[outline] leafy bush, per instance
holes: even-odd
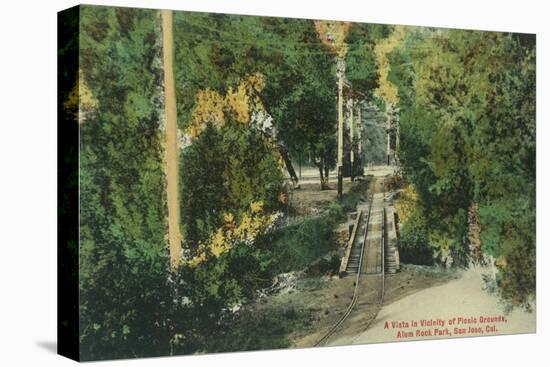
[[[436,234],[444,241],[432,241],[446,247],[452,256],[454,264],[467,265],[471,258],[478,261],[480,246],[482,254],[505,260],[506,265],[500,269],[499,292],[503,299],[513,305],[524,304],[535,295],[535,232],[536,136],[536,40],[532,35],[462,31],[438,32],[413,32],[409,33],[403,43],[393,51],[390,78],[399,90],[400,104],[400,158],[407,180],[414,184],[430,230],[430,239]],[[474,223],[479,216],[480,226]]]
[[[323,275],[327,273],[332,274],[336,274],[338,271],[340,266],[341,260],[338,255],[335,254],[329,258],[324,257],[320,259],[309,265],[305,271],[306,275],[311,276],[319,276]]]
[[[307,219],[298,224],[286,227],[275,232],[263,239],[267,251],[263,257],[270,262],[270,268],[273,275],[296,270],[301,270],[313,261],[335,248],[335,242],[333,236],[334,221],[330,216],[325,214],[323,216],[311,219]]]
[[[351,188],[347,193],[343,195],[341,203],[344,211],[354,211],[356,208],[359,201],[366,198],[366,193],[372,180],[372,176],[367,176],[366,179],[355,181]]]
[[[80,135],[80,273],[79,282],[81,359],[85,360],[138,357],[169,354],[170,324],[173,313],[173,291],[168,282],[169,274],[165,235],[164,177],[162,144],[160,126],[162,106],[157,89],[162,81],[160,28],[156,13],[149,10],[97,7],[82,7],[81,11],[80,56],[80,74],[94,100],[93,113],[82,115],[79,123]]]
[[[307,323],[307,316],[291,307],[283,310],[278,310],[246,311],[235,317],[228,320],[224,323],[225,327],[221,328],[220,333],[208,341],[206,348],[209,352],[221,352],[251,350],[269,349],[288,348],[291,344],[288,335],[300,324]]]
[[[345,218],[345,213],[356,208],[359,201],[365,197],[371,177],[364,180],[356,181],[349,192],[345,193],[341,202],[328,204],[324,213],[319,217],[309,218],[300,223],[280,229],[261,240],[267,251],[264,257],[270,264],[271,271],[274,275],[295,270],[302,270],[309,264],[329,252],[337,248],[337,242],[334,237],[334,227]]]
[[[388,191],[392,191],[404,188],[409,187],[405,177],[401,173],[397,173],[392,175],[386,180],[386,188]]]
[[[513,306],[519,306],[531,311],[531,305],[534,299],[534,294],[525,293],[525,289],[536,289],[536,249],[535,232],[536,222],[533,215],[527,223],[518,223],[509,226],[505,229],[507,241],[504,245],[504,263],[499,272],[497,283],[500,289],[500,294]]]
[[[429,242],[427,225],[418,211],[415,211],[402,227],[400,232],[401,236],[398,240],[399,256],[401,261],[405,263],[421,265],[434,265],[433,249]]]
[[[208,124],[202,134],[187,148],[181,153],[180,164],[180,210],[183,220],[182,231],[187,245],[196,248],[199,242],[207,240],[209,234],[215,231],[222,223],[222,210],[226,195],[224,187],[223,174],[226,159],[222,145],[222,135],[212,124]]]

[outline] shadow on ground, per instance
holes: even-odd
[[[54,354],[57,354],[57,345],[56,341],[37,341],[36,344],[37,345],[47,351]]]

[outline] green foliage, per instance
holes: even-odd
[[[417,210],[410,215],[406,223],[402,226],[398,243],[400,261],[407,264],[428,265],[434,265],[434,250],[431,245],[428,234],[429,230],[422,214]]]
[[[363,196],[369,181],[358,182],[340,203],[331,204],[323,214],[234,247],[195,266],[182,265],[176,272],[170,272],[165,235],[167,231],[164,157],[162,137],[163,83],[159,13],[153,10],[83,6],[81,11],[79,75],[92,106],[80,119],[80,340],[83,360],[289,346],[285,336],[302,317],[291,310],[286,314],[233,319],[227,309],[251,298],[278,273],[299,270],[335,248],[333,227]],[[416,29],[389,56],[389,80],[399,91],[401,131],[400,157],[407,180],[415,186],[421,207],[403,227],[400,244],[404,261],[430,263],[432,246],[451,251],[457,263],[468,261],[468,209],[472,203],[479,204],[483,252],[504,260],[497,279],[501,295],[514,305],[527,305],[535,290],[535,43],[531,36],[481,32]],[[335,60],[322,45],[312,21],[197,13],[175,13],[175,66],[179,128],[187,127],[199,91],[211,90],[223,95],[251,73],[265,78],[265,87],[255,95],[273,119],[274,132],[262,132],[228,117],[223,126],[207,125],[203,132],[182,150],[179,161],[182,226],[186,248],[192,253],[224,224],[224,213],[242,218],[252,202],[261,202],[269,215],[278,208],[283,179],[276,143],[283,143],[292,155],[310,156],[322,171],[335,166],[336,116]],[[348,33],[347,78],[368,101],[378,84],[373,54],[375,42],[390,35],[390,27],[375,25],[353,25]],[[75,78],[75,69],[61,74],[62,83]],[[382,137],[380,131],[364,137],[373,141]],[[63,85],[63,99],[68,99],[71,87]],[[208,339],[213,332],[222,337]]]
[[[265,257],[270,260],[270,267],[274,274],[304,269],[308,264],[330,251],[335,249],[336,243],[332,232],[335,223],[333,218],[326,214],[320,217],[311,219],[307,219],[300,223],[280,230],[265,239],[269,252]]]
[[[365,199],[366,192],[369,186],[372,181],[372,176],[367,176],[366,179],[359,180],[355,182],[348,192],[344,194],[340,203],[343,208],[343,212],[355,211],[358,204],[360,200]]]
[[[334,227],[345,218],[345,213],[355,209],[359,201],[364,198],[371,181],[371,176],[364,180],[358,181],[353,185],[349,192],[345,193],[340,203],[332,203],[328,205],[325,212],[319,217],[305,219],[301,222],[278,230],[261,240],[265,247],[264,259],[269,265],[270,273],[274,275],[291,271],[302,270],[309,264],[320,257],[337,248],[337,242],[334,236]]]
[[[514,306],[521,306],[530,309],[534,296],[533,292],[536,288],[536,252],[535,231],[536,223],[534,217],[529,220],[518,224],[508,223],[503,234],[508,239],[504,244],[503,255],[507,264],[501,270],[497,282],[501,296],[508,301]]]
[[[287,337],[299,325],[304,325],[308,323],[307,316],[291,307],[285,310],[272,310],[265,312],[246,311],[225,321],[226,327],[222,329],[220,333],[209,341],[207,347],[207,351],[218,352],[288,348],[292,343]]]
[[[223,223],[223,214],[230,213],[239,217],[243,211],[247,210],[252,202],[262,202],[267,210],[274,210],[279,207],[278,196],[282,189],[283,178],[274,148],[264,135],[259,132],[236,123],[229,123],[220,130],[209,124],[202,134],[182,152],[180,162],[180,190],[181,212],[184,219],[183,230],[186,246],[195,249],[200,241],[206,241],[209,237]]]
[[[94,97],[99,101],[96,111],[84,119],[80,126],[80,324],[81,356],[83,360],[167,354],[170,335],[165,321],[171,313],[172,297],[171,288],[167,286],[168,269],[165,239],[164,178],[159,130],[161,107],[158,87],[161,83],[159,24],[157,13],[149,10],[119,9],[86,6],[81,8],[80,68],[84,79]]]
[[[82,359],[96,359],[194,352],[207,345],[205,336],[217,329],[225,308],[254,296],[255,289],[266,286],[273,275],[286,265],[268,267],[279,254],[259,246],[238,246],[233,250],[193,267],[181,266],[176,274],[169,272],[165,235],[166,231],[163,156],[160,128],[163,107],[160,26],[159,13],[151,10],[117,9],[87,6],[83,8],[80,64],[83,79],[98,106],[81,124],[81,327]],[[329,165],[334,158],[334,61],[322,49],[312,22],[192,13],[175,13],[177,107],[180,128],[188,124],[197,91],[209,88],[222,93],[251,73],[259,72],[266,78],[266,87],[259,96],[274,120],[282,140],[291,150],[303,152],[303,141],[311,142],[317,156],[324,156]],[[253,202],[262,202],[267,211],[277,209],[282,177],[274,142],[254,129],[230,121],[220,130],[210,126],[180,154],[182,228],[188,250],[209,238],[228,212],[238,217]],[[303,263],[322,255],[331,244],[331,224],[325,220],[307,224],[294,234],[298,253],[305,254]],[[299,248],[311,238],[319,239],[324,245],[314,248]],[[306,43],[309,51],[303,52]]]
[[[204,131],[193,144],[188,147],[181,153],[179,174],[180,178],[180,197],[181,207],[180,212],[183,219],[184,217],[182,232],[188,247],[196,248],[199,241],[206,241],[210,233],[214,232],[222,224],[225,195],[223,175],[226,159],[222,145],[222,135],[213,125],[209,124]]]
[[[266,85],[259,96],[268,113],[273,117],[277,137],[294,156],[311,154],[316,161],[331,168],[335,166],[335,128],[334,119],[336,115],[335,64],[333,57],[323,48],[312,22],[307,20],[287,20],[280,18],[269,18],[197,13],[175,13],[176,84],[184,86],[177,91],[179,126],[186,127],[190,120],[190,111],[195,102],[195,96],[198,90],[209,88],[222,93],[229,87],[234,85],[245,75],[260,73],[265,77]]]
[[[377,41],[388,36],[391,29],[389,25],[356,23],[351,26],[346,39],[349,50],[346,56],[346,77],[353,86],[354,93],[361,93],[361,99],[372,99],[374,96],[374,91],[378,86],[378,79],[377,66],[374,57],[373,49]]]
[[[508,279],[499,283],[501,295],[514,305],[526,305],[535,290],[534,251],[529,250],[534,244],[535,182],[535,45],[533,36],[487,32],[463,31],[436,31],[420,28],[410,31],[401,45],[390,56],[392,66],[389,78],[399,89],[401,138],[400,157],[407,179],[414,184],[430,231],[430,238],[441,238],[440,246],[449,247],[458,263],[468,263],[468,208],[474,203],[479,205],[482,251],[486,254],[506,259],[506,266],[501,269],[501,277]],[[520,276],[515,270],[521,263],[534,265]],[[516,254],[522,252],[528,257],[520,262]],[[530,235],[525,228],[532,228]]]
[[[281,168],[275,148],[264,135],[251,129],[234,124],[230,124],[222,130],[223,139],[222,144],[226,161],[225,167],[223,171],[224,184],[226,193],[226,207],[244,210],[253,202],[261,201],[269,211],[279,207],[278,196],[281,191],[283,178]]]

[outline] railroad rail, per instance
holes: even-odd
[[[345,313],[331,328],[315,345],[318,346],[324,344],[336,331],[347,318],[351,313],[357,302],[359,294],[358,293],[359,286],[362,269],[367,235],[369,231],[369,224],[371,215],[371,211],[373,204],[373,199],[374,195],[371,194],[368,211],[367,211],[365,223],[366,223],[364,239],[361,246],[361,250],[359,258],[359,265],[356,277],[353,296],[351,301]],[[355,226],[359,226],[359,221],[357,221]],[[354,228],[354,236],[356,233],[356,228]],[[352,242],[353,238],[349,241]]]
[[[358,301],[360,295],[359,291],[361,276],[369,274],[366,268],[363,272],[364,262],[368,252],[366,247],[376,242],[366,240],[370,231],[369,227],[371,224],[372,210],[374,203],[374,194],[371,194],[365,220],[365,229],[364,238],[362,242],[354,287],[354,291],[352,299],[348,307],[342,316],[314,346],[319,346],[325,344],[336,332],[340,327],[348,318],[353,311]],[[385,286],[385,269],[386,223],[385,191],[386,181],[384,178],[381,198],[382,206],[381,210],[380,237],[380,271],[376,273],[369,273],[371,275],[375,274],[380,275],[381,279],[380,285],[381,289],[378,305],[380,308],[384,300]],[[349,246],[347,250],[348,256],[354,250],[351,248],[355,243],[355,237],[357,233],[360,222],[359,216],[362,212],[358,212],[358,216],[349,242]],[[378,310],[373,318],[367,323],[367,328],[376,317]],[[346,260],[346,268],[352,260]]]

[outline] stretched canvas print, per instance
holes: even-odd
[[[58,353],[82,361],[498,335],[535,332],[536,293],[535,35],[423,27],[80,5],[59,13],[58,76],[59,196]]]

